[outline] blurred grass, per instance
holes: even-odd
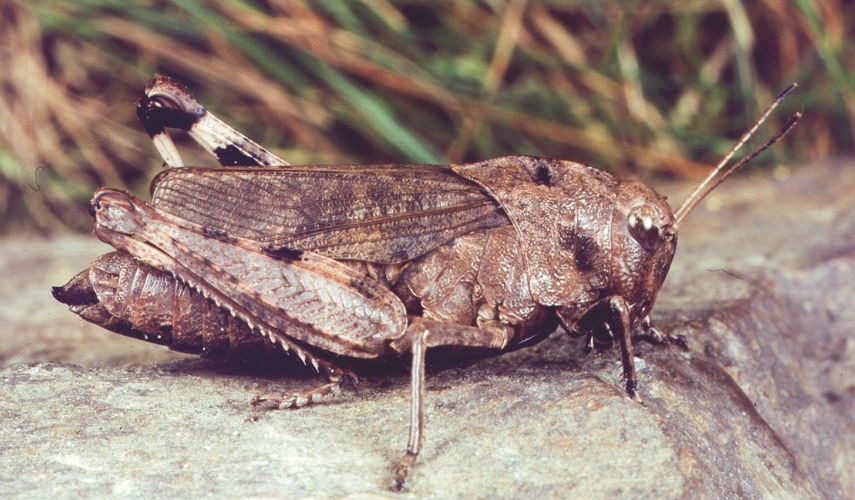
[[[49,231],[67,227],[86,230],[92,225],[85,206],[94,188],[104,185],[144,192],[162,163],[135,118],[134,105],[147,81],[156,71],[183,81],[208,109],[293,163],[442,163],[480,160],[514,153],[556,157],[592,164],[623,176],[670,175],[697,178],[721,156],[775,95],[795,80],[801,85],[756,139],[759,143],[798,109],[806,116],[786,141],[756,161],[759,166],[855,153],[855,5],[844,0],[685,1],[621,2],[499,0],[427,2],[388,0],[240,0],[113,1],[0,0],[0,231],[26,227]],[[213,164],[196,149],[181,149],[189,164]]]

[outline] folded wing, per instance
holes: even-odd
[[[461,177],[446,167],[414,165],[382,165],[378,166],[323,166],[272,168],[244,167],[170,169],[157,176],[152,183],[152,203],[160,209],[206,228],[212,232],[254,240],[273,249],[309,250],[336,259],[351,259],[382,263],[398,263],[411,260],[461,235],[476,229],[495,227],[510,223],[501,207],[478,185]]]

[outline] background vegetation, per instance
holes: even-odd
[[[154,0],[130,2],[122,0],[0,0],[0,230],[27,227],[48,231],[66,227],[88,230],[87,201],[95,187],[106,185],[143,192],[162,163],[135,118],[134,105],[148,79],[157,71],[183,81],[212,112],[293,163],[469,162],[513,153],[557,157],[593,164],[623,176],[701,176],[779,92],[795,80],[801,85],[756,141],[761,141],[798,109],[806,116],[785,142],[759,159],[757,165],[792,164],[855,151],[855,3],[844,0],[759,0],[561,1],[509,0],[453,1],[357,0]],[[184,149],[189,164],[213,164],[195,149]]]

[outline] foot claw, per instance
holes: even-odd
[[[252,401],[250,405],[266,409],[274,409],[280,407],[282,396],[275,394],[264,394],[256,396]]]
[[[394,489],[399,492],[404,490],[404,486],[409,470],[412,466],[417,456],[415,453],[408,451],[396,469],[395,478],[395,485]]]
[[[640,403],[644,403],[638,393],[637,386],[637,380],[627,380],[626,385],[626,391],[628,396],[634,401]]]
[[[278,405],[278,409],[286,409],[290,408],[295,405],[294,404],[295,400],[293,398],[289,398],[284,400]]]
[[[683,349],[684,351],[688,351],[689,349],[688,343],[686,338],[683,334],[677,335],[670,335],[670,334],[666,336],[668,343],[677,345]]]

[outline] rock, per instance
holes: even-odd
[[[398,497],[461,498],[508,497],[635,497],[852,498],[855,487],[855,286],[855,168],[844,162],[795,170],[786,180],[741,175],[722,186],[681,228],[679,251],[654,310],[654,321],[663,332],[686,336],[689,348],[636,343],[642,405],[624,397],[618,350],[584,356],[580,342],[558,334],[530,349],[428,372],[425,445],[403,495],[389,492],[394,466],[403,454],[408,430],[409,375],[398,363],[368,369],[357,392],[347,391],[331,403],[289,411],[256,411],[248,403],[258,393],[306,388],[318,382],[307,371],[292,367],[270,372],[187,357],[87,325],[50,297],[50,286],[62,284],[108,248],[89,237],[63,237],[52,241],[16,236],[0,241],[0,320],[0,415],[0,476],[7,496],[240,497]],[[692,186],[678,183],[660,190],[680,201]]]

